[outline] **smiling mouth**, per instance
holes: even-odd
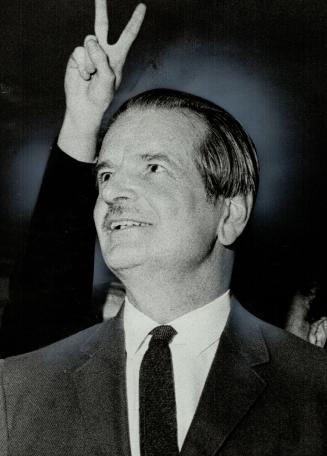
[[[127,221],[119,221],[111,222],[109,226],[110,231],[121,231],[127,229],[138,227],[147,227],[152,225],[150,223],[125,220]]]

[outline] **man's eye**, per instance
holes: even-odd
[[[149,164],[149,169],[151,172],[152,173],[159,173],[165,171],[165,169],[162,165],[156,164]]]
[[[98,175],[98,183],[102,184],[108,181],[109,181],[109,180],[111,176],[111,172],[103,172]]]

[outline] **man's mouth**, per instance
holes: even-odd
[[[109,227],[110,231],[114,231],[123,230],[130,228],[137,227],[144,227],[151,226],[151,224],[146,222],[142,222],[129,220],[121,220],[119,221],[114,221],[109,224]]]

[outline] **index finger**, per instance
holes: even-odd
[[[109,27],[109,24],[107,8],[107,0],[95,0],[95,34],[97,38],[100,45],[102,46],[107,44]]]

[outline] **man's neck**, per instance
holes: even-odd
[[[225,271],[215,271],[210,274],[206,271],[205,275],[201,274],[200,271],[196,271],[192,275],[189,271],[186,275],[180,274],[165,274],[160,270],[160,274],[150,273],[143,271],[141,273],[129,274],[121,279],[126,287],[126,294],[131,304],[150,318],[161,324],[166,324],[189,312],[207,304],[226,292],[229,287],[230,283],[231,270]]]

